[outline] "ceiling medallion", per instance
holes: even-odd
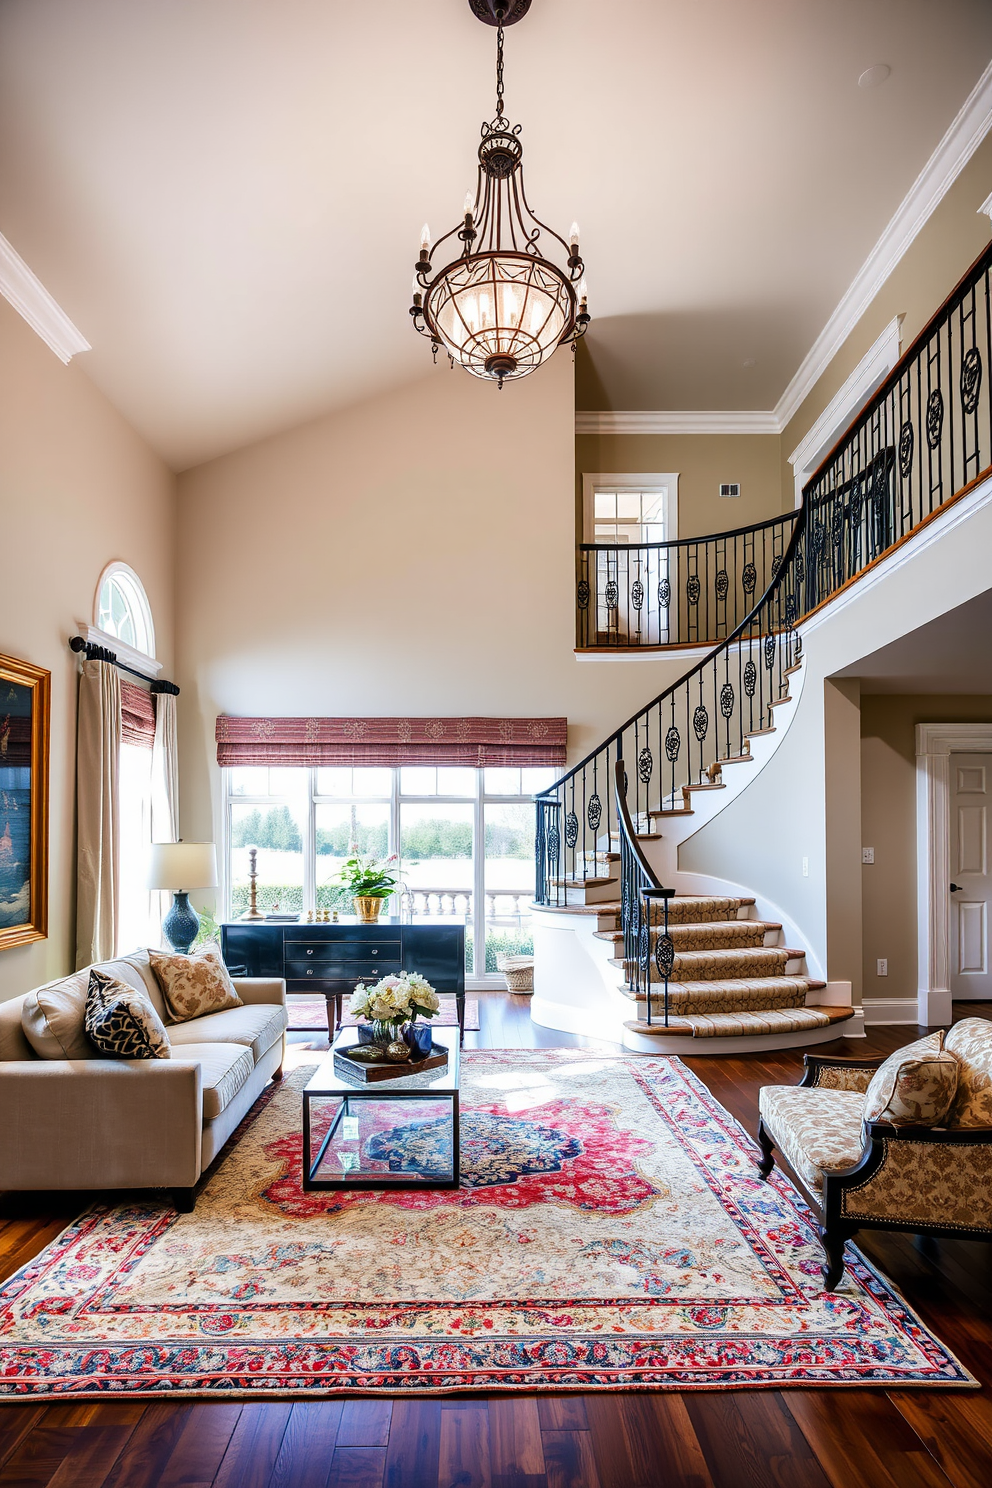
[[[430,340],[435,356],[442,346],[451,359],[473,375],[495,381],[501,390],[505,380],[522,378],[546,361],[560,344],[574,343],[584,334],[590,321],[577,225],[573,224],[569,242],[535,216],[525,197],[519,125],[511,127],[504,111],[503,62],[504,28],[525,16],[531,0],[468,0],[474,14],[485,23],[497,26],[496,116],[482,126],[476,191],[467,193],[461,221],[433,245],[427,225],[423,229],[410,312],[415,329]],[[464,245],[460,253],[435,274],[432,262],[442,245],[456,239]],[[561,246],[566,256],[563,268],[542,255],[540,241],[542,233]]]

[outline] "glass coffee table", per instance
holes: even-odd
[[[358,1028],[346,1028],[340,1034],[303,1091],[303,1190],[457,1188],[460,1182],[459,1090],[460,1069],[459,1029],[444,1027],[432,1029],[433,1044],[448,1048],[448,1065],[418,1073],[412,1063],[407,1076],[361,1085],[337,1073],[333,1053],[359,1043]]]

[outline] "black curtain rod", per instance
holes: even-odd
[[[74,653],[85,653],[85,660],[96,660],[111,663],[119,669],[150,683],[151,694],[165,694],[179,696],[180,688],[173,682],[155,679],[127,665],[119,660],[115,652],[104,647],[88,642],[82,635],[70,638],[69,647]]]

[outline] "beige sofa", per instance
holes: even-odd
[[[194,1186],[270,1081],[281,1078],[287,1021],[283,979],[234,979],[243,1006],[172,1025],[145,951],[132,954],[99,967],[146,993],[166,1024],[173,1051],[170,1059],[125,1060],[100,1057],[81,1028],[90,968],[0,1005],[0,1190],[106,1190],[156,1188],[171,1189],[175,1207],[188,1212],[194,1205]],[[56,994],[67,1016],[59,1032],[62,1048],[44,1039],[47,1052],[84,1057],[42,1057],[25,1034],[24,1021],[34,1030],[40,990]],[[78,1008],[78,1038],[73,1023]]]

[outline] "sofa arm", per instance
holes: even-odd
[[[804,1058],[804,1074],[799,1086],[851,1091],[858,1093],[866,1093],[873,1074],[883,1062],[883,1058],[867,1059],[841,1059],[806,1054]]]
[[[823,1194],[826,1222],[887,1224],[905,1228],[927,1227],[992,1236],[992,1128],[952,1128],[895,1127],[886,1122],[869,1122],[865,1129],[865,1149],[859,1162],[843,1172],[825,1174]]]
[[[164,1060],[41,1060],[0,1062],[0,1190],[77,1190],[160,1187],[191,1188],[200,1176],[202,1116],[202,1076],[199,1062],[181,1057]]]
[[[284,978],[244,978],[232,977],[234,987],[242,1001],[247,1004],[273,1004],[286,1005],[286,984]]]

